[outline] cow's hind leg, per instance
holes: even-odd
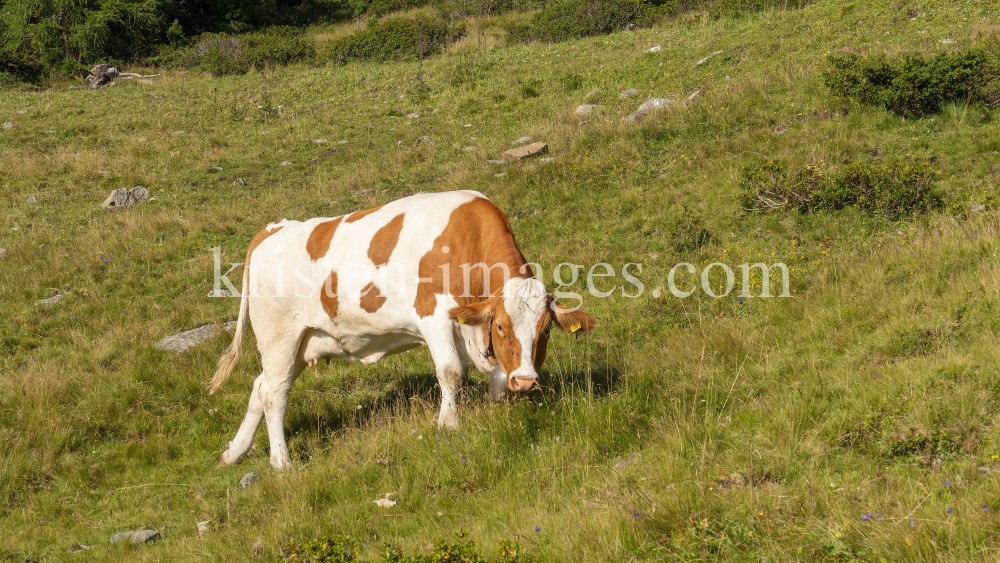
[[[267,383],[263,373],[255,381],[252,387],[248,407],[244,419],[236,435],[233,440],[219,458],[219,466],[225,466],[235,464],[248,452],[252,444],[254,435],[259,424],[264,415],[264,405],[262,397],[267,395]]]
[[[282,353],[273,353],[263,358],[264,372],[268,390],[267,395],[262,397],[263,407],[270,443],[270,464],[277,469],[291,467],[291,459],[285,436],[284,419],[287,408],[290,389],[293,382],[306,366],[306,362],[296,355],[297,345]]]

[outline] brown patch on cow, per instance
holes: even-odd
[[[552,315],[548,309],[540,318],[536,327],[535,339],[532,358],[536,372],[540,371],[545,359],[547,351],[547,343],[549,338]]]
[[[368,251],[368,256],[376,267],[387,264],[391,255],[397,244],[404,220],[404,214],[399,214],[376,232],[371,241]]]
[[[337,293],[338,276],[334,270],[329,276],[321,290],[320,299],[322,307],[332,321],[334,320],[338,311],[339,303]]]
[[[484,301],[491,294],[498,294],[506,281],[501,265],[506,265],[510,277],[528,278],[534,276],[518,248],[507,217],[496,205],[484,198],[477,198],[454,209],[444,230],[435,240],[432,249],[421,258],[418,270],[419,277],[423,280],[418,284],[414,307],[420,318],[433,315],[437,303],[436,294],[451,294],[460,306]],[[482,263],[490,268],[488,279],[481,267],[469,268],[469,288],[465,287],[463,265],[469,266]],[[444,287],[444,265],[448,266],[449,287]],[[483,297],[486,288],[487,297]]]
[[[314,227],[308,238],[306,246],[307,251],[311,259],[315,261],[326,255],[329,250],[332,239],[343,218],[342,216],[328,221],[323,222]]]
[[[243,274],[244,285],[243,292],[249,291],[249,279],[251,258],[252,254],[261,243],[266,239],[281,230],[284,226],[273,227],[269,224],[258,232],[251,241],[248,247],[244,264],[244,276]]]
[[[522,347],[521,343],[514,333],[514,328],[512,322],[503,304],[503,297],[499,296],[491,299],[498,299],[499,303],[494,308],[494,313],[490,329],[492,333],[494,356],[506,374],[511,374],[521,366]]]
[[[362,211],[355,212],[346,217],[345,223],[352,223],[357,221],[381,209],[384,206],[380,206],[374,208]]]
[[[381,291],[373,282],[369,282],[361,291],[360,305],[362,309],[369,313],[375,313],[386,302],[387,298],[383,295]]]

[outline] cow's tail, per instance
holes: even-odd
[[[249,306],[249,264],[245,264],[239,315],[235,329],[233,341],[219,361],[214,375],[210,384],[210,394],[217,392],[228,379],[242,355],[242,343]]]

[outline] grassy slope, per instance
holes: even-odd
[[[740,166],[762,158],[779,158],[794,167],[820,159],[832,167],[874,154],[936,157],[949,202],[973,205],[994,192],[1000,123],[979,124],[981,109],[956,106],[929,120],[905,120],[829,98],[817,74],[826,52],[847,46],[859,53],[941,49],[947,35],[967,47],[994,33],[998,11],[969,3],[916,5],[925,16],[910,22],[893,2],[850,3],[830,0],[800,11],[769,13],[737,21],[689,19],[653,29],[561,44],[502,48],[473,57],[452,54],[423,63],[427,98],[417,98],[416,63],[280,70],[263,84],[260,75],[221,79],[168,72],[151,87],[133,83],[109,90],[4,93],[0,117],[17,128],[0,132],[0,247],[8,248],[0,278],[0,559],[63,560],[75,542],[98,546],[80,558],[120,560],[127,549],[106,545],[117,531],[147,527],[162,530],[163,541],[128,555],[133,560],[244,560],[259,538],[270,561],[287,539],[348,532],[372,558],[386,541],[415,550],[463,528],[484,548],[512,539],[552,561],[820,559],[991,560],[999,547],[1000,484],[979,467],[998,469],[997,300],[1000,276],[995,244],[1000,218],[989,212],[959,223],[948,215],[891,224],[852,214],[746,216],[735,202]],[[469,376],[459,433],[437,435],[437,402],[430,358],[421,349],[371,366],[339,365],[310,370],[295,386],[286,425],[302,470],[275,474],[267,466],[265,429],[257,433],[258,448],[237,467],[217,469],[214,461],[239,424],[259,362],[250,354],[220,394],[209,398],[203,386],[227,340],[222,337],[181,356],[153,351],[151,344],[176,331],[236,317],[237,301],[209,298],[213,246],[235,262],[254,233],[269,220],[342,214],[412,193],[467,188],[483,191],[510,214],[524,254],[539,263],[642,262],[647,292],[640,298],[586,298],[586,308],[604,323],[591,338],[554,337],[541,398],[490,405],[481,375]],[[652,299],[671,265],[682,259],[697,263],[783,260],[792,267],[792,299]],[[549,143],[554,163],[498,170],[487,163],[523,134]],[[617,122],[647,95],[681,98],[700,88],[706,96],[635,126]],[[707,218],[713,241],[696,251],[678,252],[668,235],[671,224],[685,215]],[[124,213],[103,214],[98,205],[111,189],[142,184],[157,200]],[[604,112],[581,125],[570,111],[596,85]],[[254,489],[240,490],[235,483],[251,469],[265,477]],[[371,501],[390,491],[399,495],[395,509],[378,509]],[[33,305],[58,289],[68,296],[52,309]],[[632,86],[643,91],[638,100],[619,101],[616,93]],[[386,116],[393,109],[423,114],[417,121]],[[199,541],[195,523],[209,518],[212,530]],[[693,62],[716,50],[726,51],[699,68]],[[422,134],[437,144],[413,144]]]

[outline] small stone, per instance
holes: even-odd
[[[984,204],[979,204],[975,205],[970,208],[970,212],[975,213],[985,211],[986,207]]]
[[[247,472],[239,482],[239,486],[242,488],[248,488],[260,479],[258,475],[253,472]]]
[[[702,59],[695,63],[695,66],[699,66],[703,64],[709,60],[713,57],[724,52],[725,51],[719,50]]]
[[[690,95],[688,96],[688,100],[694,100],[701,92],[700,88],[699,90],[697,90]]]
[[[653,53],[662,51],[662,47],[659,44],[647,50],[647,52]]]
[[[512,144],[514,146],[518,146],[523,145],[530,142],[532,140],[531,137],[525,136],[514,140]]]
[[[134,545],[144,544],[152,540],[157,539],[160,535],[158,531],[154,530],[138,530],[140,531],[124,532],[116,534],[111,538],[110,543],[115,544],[121,543],[126,541]]]
[[[17,110],[16,114],[22,115],[26,113],[27,113],[27,109],[23,109],[21,110]]]
[[[179,130],[172,133],[175,135],[182,135],[186,132],[183,130]]]
[[[9,251],[9,250],[4,248],[0,248],[0,258],[1,258],[7,255]]]
[[[633,88],[621,92],[618,99],[627,99],[636,96],[640,94],[640,90]]]
[[[625,121],[630,122],[637,121],[644,117],[649,113],[663,109],[675,103],[671,100],[663,98],[651,98],[645,102],[633,113],[624,118]]]
[[[206,520],[208,521],[198,522],[197,524],[197,528],[199,539],[203,539],[204,535],[208,530],[208,525],[212,520]]]
[[[283,161],[281,164],[281,166],[285,166],[290,165],[293,163],[290,161]]]
[[[7,121],[9,122],[4,122],[2,126],[4,130],[11,130],[15,128],[15,126],[13,122]]]
[[[494,159],[486,161],[490,164],[497,165],[505,165],[508,163],[507,162],[503,160],[499,160]],[[1,257],[3,255],[1,254],[0,254]]]
[[[664,173],[657,176],[657,179],[665,179],[669,177],[671,175],[668,173]]]
[[[95,546],[87,546],[83,544],[78,542],[69,548],[69,552],[73,554],[82,552],[83,551],[92,549]]]
[[[245,187],[246,183],[244,179],[242,178],[237,178],[233,183],[234,186],[238,184]]]
[[[601,92],[601,88],[600,87],[596,87],[583,96],[585,100],[597,95]]]
[[[477,147],[473,146],[467,146],[460,149],[464,152],[468,152],[476,150]]]
[[[131,189],[121,188],[112,191],[111,193],[102,204],[102,208],[106,211],[115,211],[120,208],[127,209],[137,204],[150,200],[150,192],[144,186],[137,186]]]
[[[539,159],[539,163],[547,163],[552,162],[555,160],[554,157],[547,157]]]
[[[213,166],[209,167],[209,170],[212,170],[220,172],[224,171],[223,167],[219,166]]]
[[[500,173],[494,174],[495,179],[496,178],[500,178],[505,176],[508,174],[505,172]]]
[[[422,136],[418,138],[417,138],[415,142],[415,144],[419,144],[423,143],[434,144],[434,140],[428,136]]]
[[[59,293],[55,295],[46,299],[38,301],[37,304],[47,307],[53,306],[57,303],[64,297],[64,293]]]
[[[346,144],[349,142],[346,140],[342,140],[337,142],[339,143],[337,144]]]
[[[518,161],[524,158],[544,154],[548,152],[548,148],[546,143],[537,142],[529,145],[508,150],[501,157],[502,160],[509,162],[514,161]]]
[[[223,329],[222,325],[216,324],[209,324],[187,331],[166,337],[154,345],[154,349],[178,353],[182,353],[195,346],[221,333]]]
[[[325,139],[314,139],[312,142],[319,144],[323,144],[329,142]]]
[[[596,110],[598,106],[594,104],[582,104],[577,107],[574,112],[574,115],[578,117],[588,117]]]
[[[29,196],[25,201],[26,204],[35,204],[39,203],[39,202],[38,198],[34,196]]]
[[[986,466],[981,466],[977,469],[981,475],[989,475],[992,471],[990,467]]]
[[[413,112],[415,113],[410,113],[405,116],[409,119],[418,119],[420,118],[420,114]]]
[[[724,77],[724,81],[730,81],[731,79],[729,75],[727,75]]]

